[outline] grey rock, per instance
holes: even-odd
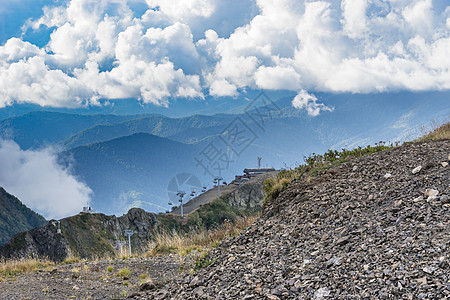
[[[416,174],[420,172],[422,170],[422,166],[418,166],[412,170],[412,174]]]
[[[328,288],[324,287],[323,287],[319,289],[314,293],[314,298],[317,299],[323,299],[324,297],[328,297],[330,294],[330,290]]]

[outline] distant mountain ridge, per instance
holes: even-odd
[[[21,201],[12,195],[8,193],[2,188],[0,186],[0,245],[2,245],[9,241],[15,234],[46,224],[45,218],[23,205]]]
[[[88,145],[93,143],[102,142],[125,136],[131,135],[137,133],[146,133],[156,135],[162,137],[169,137],[182,134],[185,131],[191,129],[205,129],[213,127],[222,126],[231,121],[233,116],[228,115],[220,116],[209,116],[195,115],[190,117],[180,118],[170,118],[159,115],[153,115],[151,116],[143,116],[139,118],[129,120],[119,123],[97,125],[80,132],[59,143],[64,149],[69,149],[84,145]]]
[[[136,118],[136,115],[85,115],[43,111],[35,111],[19,116],[6,119],[0,122],[0,138],[13,140],[23,149],[38,148],[52,145],[73,135],[83,130],[97,125],[117,123]]]
[[[145,133],[138,133],[131,135],[104,142],[79,147],[60,153],[60,159],[62,163],[73,163],[72,167],[75,173],[90,186],[94,193],[92,205],[96,210],[105,213],[119,213],[127,211],[132,203],[150,211],[165,211],[167,206],[167,200],[163,197],[167,195],[167,184],[173,176],[180,172],[194,169],[194,164],[190,159],[200,150],[197,145],[189,145]]]

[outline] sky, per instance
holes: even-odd
[[[448,90],[450,86],[450,5],[447,0],[349,0],[335,1],[263,0],[55,0],[0,0],[1,45],[0,50],[0,108],[17,103],[31,103],[43,106],[73,108],[89,105],[98,105],[100,99],[136,99],[141,102],[169,108],[174,101],[201,101],[207,97],[237,97],[248,90],[291,91],[296,95],[293,105],[315,115],[330,108],[322,106],[311,92],[349,93],[365,93],[399,91],[425,91]]]

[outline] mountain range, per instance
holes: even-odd
[[[93,190],[91,205],[101,213],[123,213],[134,206],[157,212],[169,209],[167,192],[170,179],[181,173],[195,174],[203,186],[212,186],[212,177],[220,175],[229,182],[246,167],[256,167],[256,157],[263,157],[263,167],[289,168],[301,163],[305,155],[323,152],[330,148],[351,148],[383,141],[387,142],[404,141],[424,133],[421,126],[433,120],[442,121],[450,115],[449,92],[437,92],[421,93],[401,92],[363,95],[357,94],[343,94],[337,95],[321,93],[316,94],[322,104],[334,108],[332,112],[325,111],[315,117],[309,116],[306,111],[292,107],[292,97],[285,97],[274,101],[268,100],[234,114],[198,115],[176,118],[156,114],[124,115],[104,114],[90,115],[43,111],[32,112],[7,118],[0,122],[0,138],[14,140],[23,149],[37,150],[43,147],[52,146],[59,150],[59,162],[71,169],[73,173]],[[216,159],[202,167],[214,153]]]

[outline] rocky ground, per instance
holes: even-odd
[[[266,207],[260,220],[246,230],[241,235],[225,241],[212,251],[198,272],[178,277],[156,291],[141,292],[134,298],[141,299],[307,299],[315,298],[346,299],[450,299],[450,165],[450,139],[410,144],[351,161],[326,171],[320,176],[296,180]]]
[[[180,267],[186,262],[177,256],[163,256],[161,257],[139,258],[70,264],[51,266],[39,271],[19,276],[0,283],[0,299],[4,300],[43,299],[126,299],[140,290],[158,288],[180,274]],[[130,270],[129,274],[122,269]]]

